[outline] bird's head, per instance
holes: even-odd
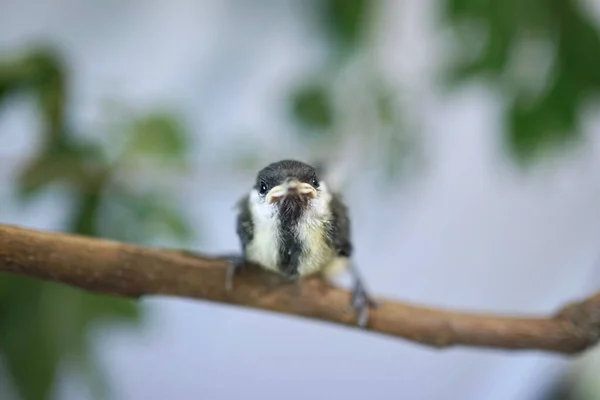
[[[254,206],[262,211],[261,214],[271,215],[275,213],[284,214],[309,212],[319,214],[326,213],[330,199],[330,194],[325,183],[320,181],[315,168],[303,162],[292,160],[283,160],[271,164],[259,171],[250,199]]]

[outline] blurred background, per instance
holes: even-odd
[[[371,290],[378,295],[448,308],[495,313],[550,313],[564,303],[592,294],[600,286],[600,119],[599,115],[600,70],[599,1],[368,0],[202,0],[144,1],[2,0],[0,4],[0,222],[26,227],[71,232],[155,246],[184,248],[211,253],[238,251],[233,205],[252,184],[257,169],[283,157],[326,162],[352,211],[356,259]],[[600,350],[572,359],[549,354],[458,348],[440,351],[407,342],[297,318],[182,299],[152,298],[138,303],[85,293],[51,283],[0,275],[0,398],[9,400],[76,399],[333,399],[397,399],[600,400]]]

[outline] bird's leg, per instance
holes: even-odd
[[[229,258],[228,264],[226,272],[225,285],[225,289],[227,293],[231,293],[233,284],[233,280],[235,275],[238,271],[242,269],[246,262],[245,252],[240,256],[234,256]]]
[[[378,303],[374,301],[370,295],[366,290],[365,286],[355,265],[352,262],[350,266],[350,271],[354,279],[354,283],[351,300],[351,305],[356,312],[358,317],[357,321],[358,325],[364,328],[367,324],[369,315],[369,308],[378,308]]]

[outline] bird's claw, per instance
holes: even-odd
[[[357,314],[357,323],[360,327],[365,328],[368,322],[370,308],[378,308],[378,303],[371,298],[360,281],[357,281],[352,292],[351,303],[352,307]]]
[[[232,292],[233,286],[233,280],[236,273],[244,266],[245,262],[244,258],[238,257],[234,257],[229,260],[226,272],[225,285],[225,289],[228,294]]]

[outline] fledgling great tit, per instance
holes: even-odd
[[[294,279],[321,273],[325,278],[342,271],[350,272],[354,280],[352,305],[358,314],[358,325],[366,326],[369,308],[377,305],[368,295],[356,269],[351,262],[353,248],[351,240],[350,223],[347,208],[338,194],[330,191],[325,182],[320,180],[315,168],[305,163],[293,160],[284,160],[270,164],[258,172],[255,184],[251,191],[238,202],[237,231],[242,246],[242,257],[231,262],[226,281],[226,289],[230,291],[234,273],[247,261],[288,278]]]

